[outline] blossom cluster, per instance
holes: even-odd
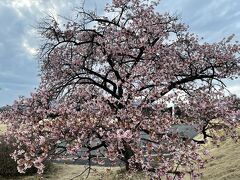
[[[140,170],[148,173],[154,178],[165,176],[169,179],[178,176],[180,180],[187,172],[194,178],[198,176],[198,169],[204,167],[204,159],[198,150],[199,144],[211,138],[217,143],[221,138],[214,132],[219,128],[236,139],[236,128],[238,124],[239,109],[235,108],[236,97],[224,93],[225,86],[222,79],[238,77],[240,73],[239,44],[232,43],[229,38],[217,43],[200,43],[196,35],[189,33],[186,25],[178,21],[176,17],[165,14],[160,14],[154,10],[159,1],[121,0],[114,0],[106,8],[106,13],[114,13],[114,18],[98,16],[95,12],[77,11],[77,18],[62,25],[54,19],[41,23],[38,30],[46,41],[41,48],[42,52],[40,57],[41,73],[41,82],[36,92],[31,94],[31,98],[21,98],[14,103],[9,110],[2,113],[0,119],[9,126],[5,136],[14,138],[16,150],[11,156],[17,161],[19,172],[23,172],[32,166],[38,168],[40,174],[44,171],[44,161],[50,158],[67,158],[87,160],[90,166],[92,161],[101,164],[108,160],[114,165],[117,161],[122,161],[128,170]],[[195,128],[198,133],[203,135],[203,141],[198,141],[187,137],[183,137],[177,132],[170,130],[177,125],[190,125]],[[173,113],[168,111],[169,102],[180,110]]]

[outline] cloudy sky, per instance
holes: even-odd
[[[55,16],[60,15],[71,17],[71,13],[74,7],[81,5],[81,0],[0,0],[0,84],[0,106],[10,104],[20,96],[28,96],[37,86],[39,82],[39,72],[36,54],[36,50],[41,43],[35,29],[37,22],[48,14],[51,14]],[[158,11],[171,13],[179,16],[183,22],[189,25],[190,31],[195,33],[209,42],[219,41],[225,36],[235,34],[235,40],[240,40],[240,1],[234,0],[162,0],[159,6]],[[96,9],[99,15],[103,12],[104,4],[111,0],[85,0],[85,7],[88,9]],[[227,82],[229,89],[234,93],[240,94],[240,79],[233,82]]]

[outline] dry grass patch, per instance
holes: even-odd
[[[0,123],[0,134],[4,133],[7,129],[7,126],[3,124]]]
[[[63,164],[53,163],[51,170],[41,176],[39,175],[35,175],[21,176],[6,178],[0,177],[0,179],[4,179],[9,180],[9,179],[14,180],[18,179],[21,180],[40,180],[44,179],[51,180],[69,180],[73,178],[75,179],[73,180],[79,180],[86,179],[88,172],[86,171],[83,175],[79,176],[78,175],[86,169],[83,165],[77,165]],[[111,168],[106,167],[102,167],[92,166],[93,170],[91,172],[88,177],[89,180],[113,180],[112,177],[116,177],[115,176],[120,168],[115,167]]]
[[[83,176],[78,176],[80,173],[84,171],[85,167],[83,165],[79,165],[61,164],[55,163],[54,162],[52,170],[42,176],[36,175],[22,176],[7,178],[0,177],[0,179],[4,179],[9,180],[9,179],[14,180],[18,179],[21,180],[40,180],[44,179],[51,180],[69,180],[73,178],[75,179],[73,180],[81,180],[86,179],[87,175],[87,172],[82,175]],[[105,167],[99,167],[95,166],[91,168],[95,169],[89,174],[88,179],[89,180],[145,180],[149,179],[147,176],[142,173],[128,174],[125,170],[120,168],[121,167],[111,167],[113,168]]]
[[[206,180],[236,180],[240,179],[240,142],[235,143],[234,141],[229,139],[230,140],[224,141],[226,142],[221,143],[220,147],[212,147],[210,150],[211,155],[215,158],[209,159],[208,163],[206,165],[206,169],[203,170],[204,175],[203,179]]]
[[[201,179],[206,180],[240,180],[240,142],[235,142],[230,139],[220,143],[220,147],[215,146],[210,143],[204,146],[209,149],[210,153],[214,158],[212,159],[208,159],[208,163],[206,165],[206,169],[202,170],[204,175]],[[56,164],[55,162],[52,169],[41,177],[37,175],[31,176],[22,176],[14,178],[15,177],[7,178],[0,178],[1,179],[5,179],[36,180],[40,179],[57,180],[68,180],[80,174],[85,169],[83,165],[58,164]],[[113,168],[105,167],[101,167],[93,166],[94,171],[91,171],[88,179],[91,180],[146,180],[150,178],[141,173],[129,174],[119,167],[111,167]],[[81,176],[74,179],[75,180],[81,180],[86,178],[87,172]],[[0,134],[6,130],[6,126],[0,124]],[[186,177],[185,180],[189,180],[189,177]],[[200,136],[196,138],[201,138]],[[239,131],[240,134],[240,128]]]

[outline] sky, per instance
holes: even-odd
[[[29,97],[31,92],[34,92],[39,83],[39,73],[38,58],[36,53],[42,42],[36,30],[37,23],[43,18],[50,14],[56,17],[59,15],[67,17],[72,17],[74,8],[81,6],[81,0],[0,0],[0,85],[0,106],[10,105],[20,96],[24,96]],[[240,1],[232,0],[161,0],[157,10],[163,13],[168,12],[179,17],[181,21],[188,25],[191,32],[195,33],[204,38],[204,41],[211,42],[219,41],[223,38],[235,33],[235,40],[240,41]],[[105,4],[111,0],[85,0],[85,8],[87,9],[96,10],[98,14],[102,14]],[[231,92],[240,95],[240,79],[233,81],[226,81],[227,86]]]

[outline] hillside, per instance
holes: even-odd
[[[211,147],[210,150],[211,153],[214,158],[215,159],[210,159],[206,166],[206,170],[205,168],[204,173],[205,174],[203,178],[205,180],[239,180],[240,178],[240,141],[236,142],[233,142],[233,140],[227,140],[226,142],[222,142],[221,146],[219,148],[217,147]]]

